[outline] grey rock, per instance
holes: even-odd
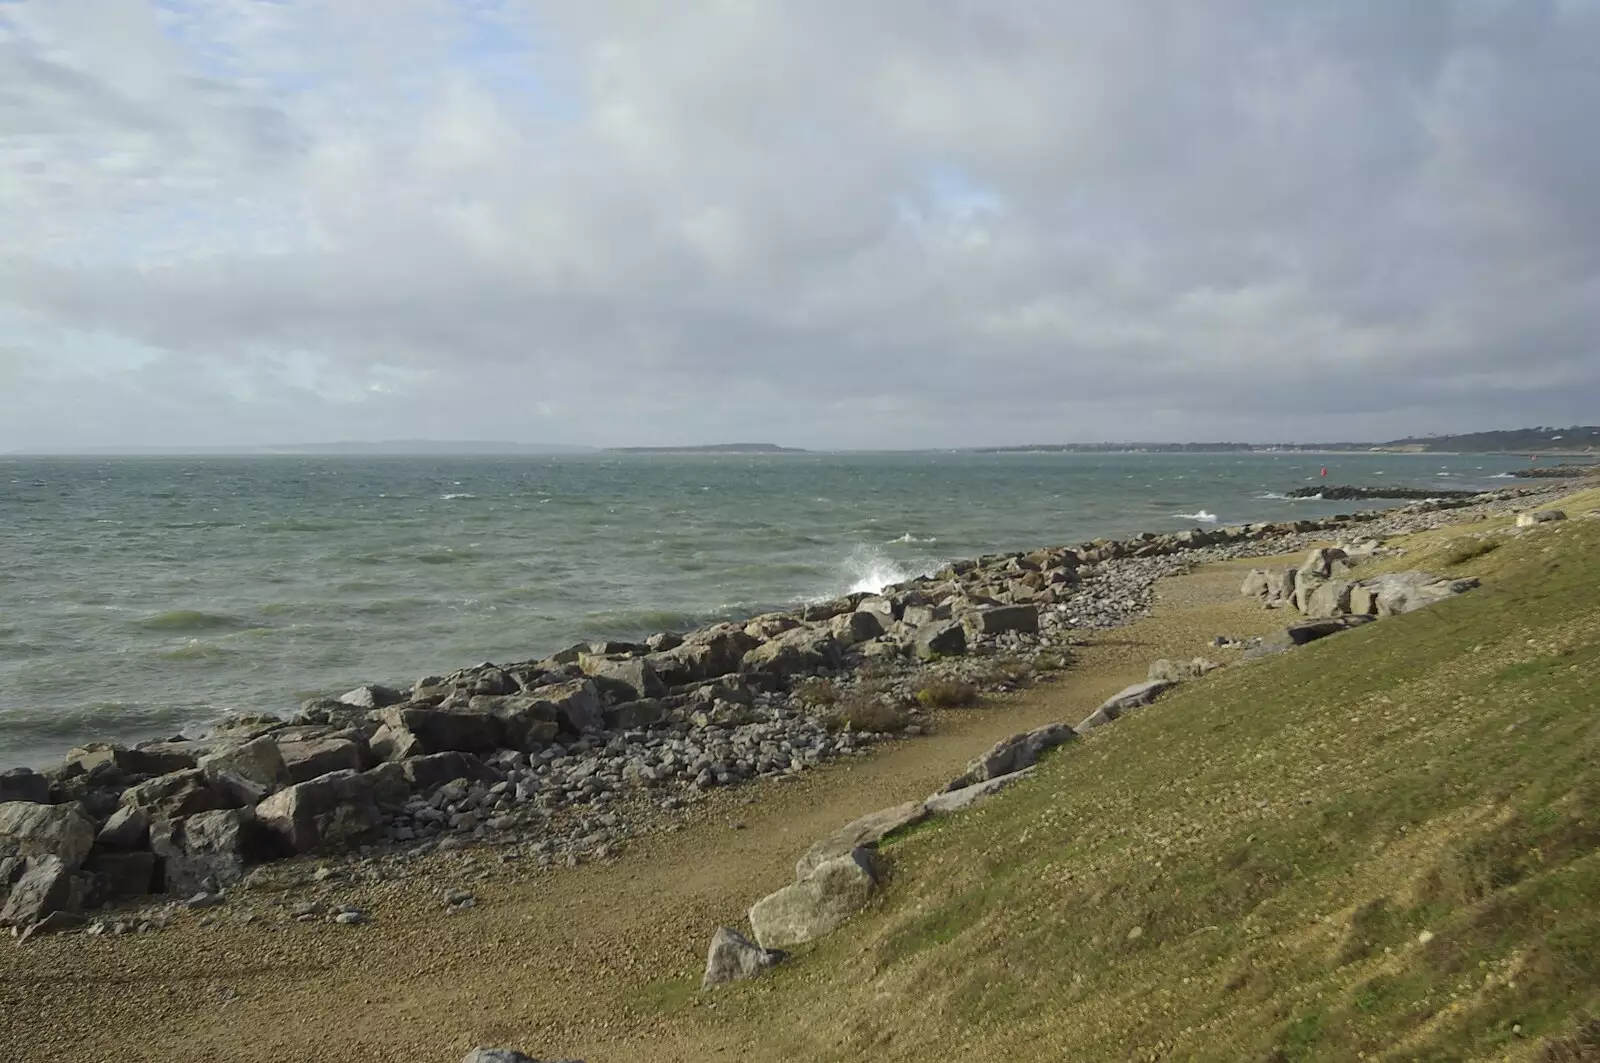
[[[104,765],[110,765],[125,775],[162,775],[195,767],[202,752],[210,752],[209,746],[198,750],[185,743],[156,743],[133,749],[102,743],[90,743],[70,750],[65,760],[68,766],[76,766],[86,773]]]
[[[374,801],[372,780],[361,774],[346,771],[331,773],[309,781],[292,785],[266,799],[256,809],[256,819],[294,852],[300,853],[343,848],[370,839],[381,831],[382,815]]]
[[[38,923],[54,912],[76,912],[81,905],[82,891],[80,883],[69,866],[57,856],[48,854],[31,858],[25,872],[12,888],[5,905],[0,911],[0,926],[26,927]]]
[[[133,806],[124,805],[118,808],[96,835],[96,845],[104,849],[129,851],[142,849],[147,846],[150,827],[149,816],[144,810]]]
[[[860,846],[876,846],[882,839],[895,831],[922,821],[928,814],[922,802],[913,801],[871,813],[839,828],[811,846],[796,864],[796,879],[803,879],[823,863],[848,854]]]
[[[148,895],[157,889],[156,876],[157,856],[149,850],[136,851],[98,852],[91,854],[82,867],[82,873],[90,880],[90,896],[103,903]]]
[[[162,818],[173,819],[221,808],[228,804],[228,800],[212,788],[201,769],[192,768],[157,777],[125,791],[121,800],[122,804],[144,810],[153,820]]]
[[[967,651],[967,642],[964,627],[959,623],[947,620],[920,627],[917,632],[914,647],[917,658],[928,660],[940,657],[964,655]]]
[[[843,646],[853,646],[881,636],[885,631],[885,625],[880,615],[876,612],[859,609],[853,612],[842,614],[829,621],[829,631]]]
[[[601,677],[623,685],[631,692],[627,700],[659,697],[665,693],[665,686],[647,659],[633,657],[623,658],[607,656],[583,655],[578,663],[586,675]]]
[[[749,919],[759,944],[766,948],[778,948],[807,942],[831,932],[865,907],[877,889],[880,873],[875,852],[864,846],[821,864],[804,878],[758,901],[749,911]]]
[[[1426,572],[1414,570],[1390,574],[1363,581],[1363,585],[1373,594],[1376,614],[1380,616],[1400,615],[1427,607],[1475,588],[1480,584],[1476,579],[1446,579]]]
[[[1515,523],[1517,527],[1528,527],[1547,522],[1567,520],[1567,516],[1564,511],[1557,509],[1526,512],[1517,514]]]
[[[196,814],[179,821],[158,820],[151,828],[151,851],[162,859],[164,881],[167,893],[182,895],[225,887],[243,878],[245,859],[242,814],[235,810],[215,810]]]
[[[836,668],[843,663],[843,645],[830,631],[803,627],[786,632],[748,651],[741,662],[740,668],[742,672],[775,676],[811,674]]]
[[[372,740],[372,749],[386,760],[395,760],[414,755],[453,751],[480,753],[493,751],[501,746],[502,728],[496,716],[488,712],[399,705],[381,709],[375,715],[386,730],[375,734]]]
[[[1031,731],[1013,735],[999,742],[984,754],[970,763],[966,771],[946,787],[946,792],[958,790],[998,777],[1008,775],[1035,764],[1042,753],[1077,737],[1076,729],[1060,723],[1043,726]]]
[[[49,856],[59,859],[68,871],[76,869],[93,847],[95,836],[94,824],[79,812],[75,805],[45,805],[28,802],[8,802],[0,805],[0,856],[31,858]]]
[[[403,702],[405,699],[402,693],[391,688],[379,685],[369,684],[344,693],[336,699],[339,703],[354,708],[370,710],[383,708]]]
[[[1203,658],[1196,657],[1188,661],[1165,659],[1160,659],[1152,663],[1147,672],[1147,679],[1175,683],[1196,679],[1221,666]]]
[[[544,711],[552,713],[560,728],[570,734],[581,735],[598,731],[604,728],[603,706],[599,691],[595,683],[589,680],[576,680],[542,688],[537,693],[539,700],[545,707]]]
[[[736,931],[726,927],[720,927],[714,934],[709,947],[702,983],[702,989],[753,978],[770,969],[787,958],[787,954],[779,950],[762,948]]]
[[[1152,680],[1128,687],[1109,698],[1088,717],[1075,726],[1074,730],[1081,734],[1116,720],[1129,711],[1147,705],[1174,684],[1166,681]]]
[[[509,1049],[477,1047],[466,1056],[462,1063],[541,1063],[541,1061]],[[546,1063],[583,1063],[578,1060],[551,1060]]]
[[[282,742],[279,746],[281,757],[288,774],[288,784],[304,782],[331,772],[344,770],[361,771],[367,766],[362,746],[355,741],[338,738],[321,738],[302,741]]]
[[[966,615],[966,623],[976,633],[982,635],[995,635],[1007,632],[1037,633],[1039,629],[1038,607],[1030,604],[1020,605],[1002,605],[979,609]]]
[[[1325,580],[1348,571],[1347,554],[1342,548],[1313,548],[1298,569],[1301,581],[1308,577]]]
[[[603,710],[603,717],[607,730],[629,730],[649,727],[661,721],[666,715],[665,707],[658,699],[644,699],[625,703]]]
[[[1011,773],[990,778],[959,789],[951,790],[930,796],[923,804],[928,815],[943,815],[967,809],[990,795],[1030,776],[1036,769],[1029,767]]]
[[[1339,579],[1331,579],[1325,582],[1317,583],[1305,601],[1304,612],[1309,618],[1327,618],[1341,616],[1351,611],[1352,591],[1355,585],[1351,581]]]
[[[0,774],[0,804],[18,802],[45,804],[50,803],[50,783],[47,777],[27,768],[17,768]]]

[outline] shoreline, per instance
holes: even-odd
[[[260,1061],[308,1057],[338,1048],[375,1059],[457,1059],[474,1044],[516,1043],[538,1055],[621,1060],[691,1060],[749,1049],[738,1030],[682,1021],[711,926],[738,924],[751,900],[791,877],[796,853],[854,817],[934,791],[981,750],[1020,730],[1078,718],[1122,687],[1143,677],[1152,657],[1186,659],[1219,632],[1248,637],[1279,630],[1288,617],[1238,593],[1246,557],[1160,580],[1151,615],[1079,645],[1066,682],[1042,683],[972,709],[940,710],[925,737],[876,745],[867,760],[841,760],[806,773],[711,790],[670,814],[645,801],[612,806],[622,817],[650,813],[655,819],[609,855],[543,864],[529,840],[415,854],[397,849],[263,864],[212,906],[187,911],[182,904],[98,915],[87,931],[31,940],[13,953],[12,973],[0,986],[0,1043],[42,1063],[134,1047],[139,1058]],[[1476,514],[1444,511],[1409,515],[1421,530],[1445,526],[1470,536]],[[138,919],[164,931],[118,937],[114,925]],[[351,908],[371,925],[338,926],[333,917]],[[465,909],[444,899],[465,893],[475,898]]]
[[[885,589],[631,643],[580,643],[540,661],[481,666],[423,679],[406,692],[367,685],[338,698],[313,699],[295,717],[234,716],[203,735],[120,747],[94,743],[73,750],[55,771],[0,774],[0,798],[78,808],[94,843],[84,850],[85,900],[122,906],[146,895],[218,895],[284,857],[307,854],[410,858],[470,846],[523,845],[539,867],[607,858],[656,818],[669,820],[711,793],[755,779],[790,779],[890,740],[928,733],[939,708],[1062,672],[1085,632],[1125,626],[1148,613],[1156,580],[1208,562],[1276,555],[1339,535],[1371,540],[1459,521],[1464,510],[1507,512],[1563,494],[1560,483],[1311,520],[1212,528],[981,557]],[[224,837],[195,839],[178,828],[198,815]],[[127,929],[160,924],[138,917]]]

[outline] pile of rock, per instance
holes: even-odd
[[[1345,578],[1354,568],[1350,553],[1340,548],[1314,548],[1298,567],[1250,570],[1240,591],[1246,596],[1260,599],[1270,608],[1289,607],[1311,619],[1327,619],[1351,616],[1376,617],[1405,614],[1477,587],[1477,579],[1449,579],[1418,570],[1388,574],[1361,580]]]

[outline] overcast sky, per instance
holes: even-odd
[[[420,438],[657,445],[751,438],[803,446],[883,447],[1138,439],[1315,440],[1600,421],[1600,1],[1189,0],[0,0],[0,450]]]

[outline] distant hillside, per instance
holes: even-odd
[[[398,440],[394,441],[356,441],[227,447],[173,446],[137,446],[84,448],[70,453],[112,456],[252,456],[275,455],[337,456],[474,456],[552,455],[594,453],[596,448],[553,444],[529,444],[501,441],[462,441]]]
[[[607,452],[611,453],[708,454],[759,454],[782,453],[806,453],[803,449],[784,447],[769,443],[727,443],[708,445],[672,447],[622,447],[608,448]]]
[[[1542,427],[1448,435],[1438,435],[1401,439],[1382,444],[1376,449],[1432,452],[1465,452],[1469,453],[1496,452],[1523,453],[1546,452],[1580,452],[1600,448],[1600,426],[1574,426],[1566,428]]]

